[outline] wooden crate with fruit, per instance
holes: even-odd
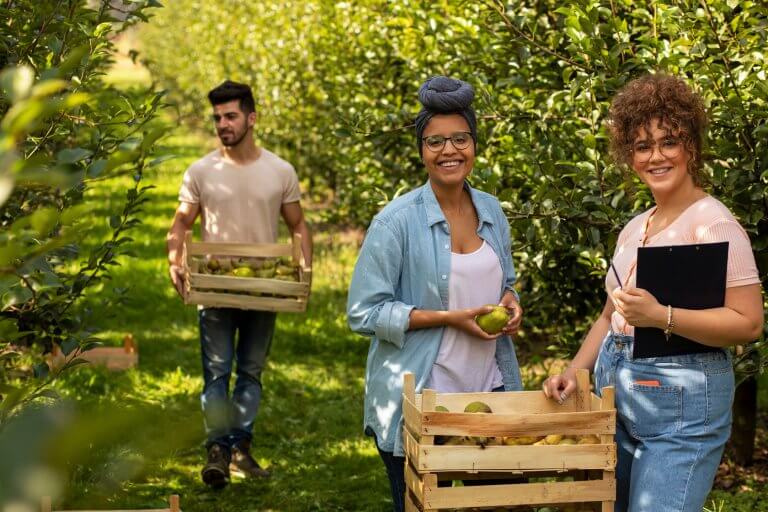
[[[301,249],[301,235],[295,234],[291,244],[256,244],[217,242],[193,242],[189,232],[184,241],[183,256],[185,275],[185,303],[214,307],[226,307],[253,310],[284,312],[305,312],[311,285],[311,268],[306,266]]]
[[[598,510],[602,512],[614,511],[616,448],[614,440],[616,416],[613,387],[602,388],[602,398],[590,392],[588,371],[580,371],[578,377],[579,389],[561,405],[546,398],[542,392],[437,393],[428,389],[417,395],[413,374],[405,375],[403,399],[406,495],[406,511],[435,511],[449,509],[506,507],[526,505],[555,506],[564,511]],[[450,486],[451,481],[469,481],[478,485]]]

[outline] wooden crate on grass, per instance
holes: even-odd
[[[139,357],[138,348],[132,334],[129,334],[124,337],[122,347],[98,347],[90,349],[80,353],[77,357],[85,360],[94,365],[103,366],[110,370],[117,371],[127,370],[138,365]],[[47,357],[49,365],[53,368],[59,367],[67,362],[68,357],[64,355],[58,345],[54,345],[53,349]],[[70,354],[69,359],[75,357]]]
[[[185,273],[185,303],[214,307],[226,307],[253,310],[281,312],[305,312],[307,305],[311,282],[311,268],[306,266],[301,247],[301,236],[295,233],[291,244],[257,244],[214,242],[193,242],[189,231],[184,242],[183,254]],[[217,275],[206,272],[207,268],[201,267],[212,258],[229,262],[244,259],[270,261],[280,258],[288,260],[297,273],[297,280],[284,280],[255,276]]]
[[[406,374],[403,397],[406,497],[406,511],[498,507],[511,507],[520,505],[561,506],[566,510],[597,503],[601,512],[613,511],[616,488],[615,480],[616,448],[614,440],[616,416],[613,387],[602,388],[602,398],[590,392],[588,371],[578,373],[579,389],[561,405],[545,397],[541,391],[489,393],[440,393],[427,389],[417,395],[413,374]],[[591,444],[533,445],[505,445],[503,439],[537,438],[548,435],[579,436],[596,436]],[[465,406],[479,400],[490,407],[492,413],[464,413]],[[437,481],[480,480],[471,486],[439,487]],[[486,440],[481,445],[451,444],[464,436]],[[483,485],[482,480],[494,479],[492,484]],[[436,437],[447,444],[435,444]]]
[[[178,495],[172,495],[169,499],[169,507],[160,509],[141,509],[100,511],[92,510],[66,511],[69,512],[181,512]],[[52,509],[51,497],[43,497],[41,501],[41,512],[66,512]]]

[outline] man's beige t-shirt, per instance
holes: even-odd
[[[224,161],[218,149],[192,164],[185,172],[178,200],[200,205],[202,236],[202,241],[214,241],[260,243],[275,243],[278,237],[278,223],[282,204],[300,201],[300,193],[297,175],[292,165],[271,152],[262,148],[258,159],[246,165],[237,165]]]

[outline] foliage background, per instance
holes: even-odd
[[[176,100],[185,123],[199,122],[206,110],[205,93],[225,77],[253,84],[260,106],[259,138],[295,163],[329,220],[365,226],[386,200],[425,181],[410,125],[417,110],[416,89],[428,77],[437,73],[460,77],[476,86],[481,138],[473,184],[500,197],[511,221],[528,327],[520,341],[550,346],[564,353],[573,351],[603,302],[602,280],[620,228],[651,201],[647,191],[608,158],[605,119],[610,99],[627,80],[650,71],[664,71],[682,76],[705,97],[712,121],[706,169],[712,179],[711,192],[729,206],[750,234],[764,284],[768,267],[767,83],[765,55],[768,9],[763,2],[707,1],[653,2],[646,7],[627,0],[606,2],[580,0],[566,5],[553,1],[382,0],[281,2],[230,2],[227,9],[200,0],[179,0],[161,11],[142,31],[148,66]],[[754,372],[758,354],[748,353],[743,366]]]

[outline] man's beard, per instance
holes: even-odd
[[[224,141],[220,135],[219,134],[220,142],[221,140],[223,146],[229,148],[236,146],[243,140],[248,133],[249,130],[246,128],[243,132],[238,138],[233,141],[228,143]],[[234,137],[235,133],[233,130],[232,134]]]

